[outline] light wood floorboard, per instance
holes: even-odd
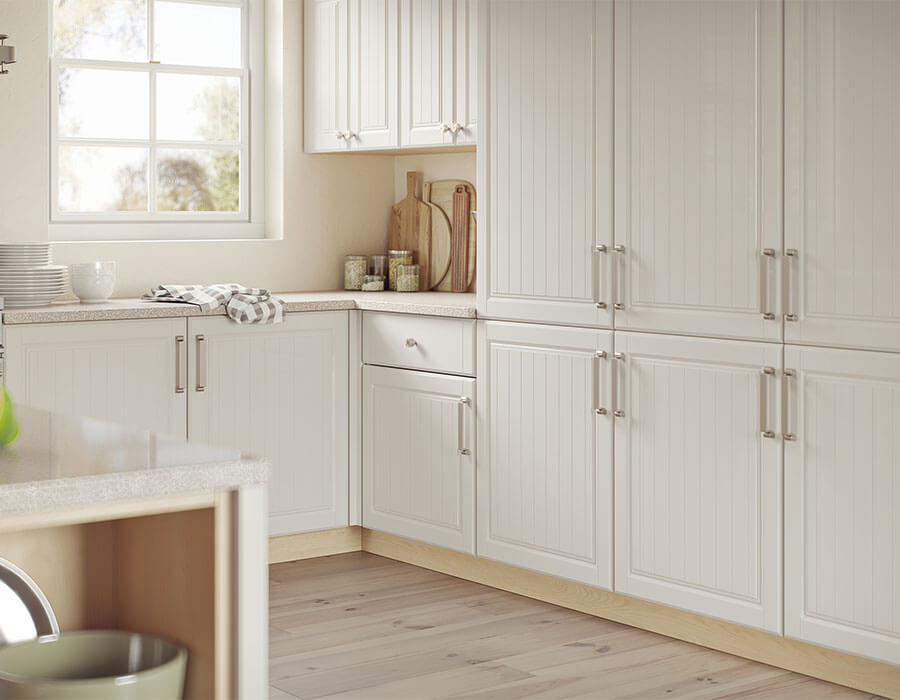
[[[786,700],[851,699],[877,697],[790,672],[367,553],[357,552],[270,566],[270,698],[334,698],[362,700],[424,700],[434,698],[502,699],[525,698],[574,698],[648,700],[655,698],[685,698],[703,700],[782,698]]]

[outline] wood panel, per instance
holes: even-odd
[[[350,115],[349,126],[354,135],[350,140],[350,149],[390,148],[399,144],[398,86],[398,35],[399,21],[398,8],[399,0],[351,0],[349,53],[350,57]]]
[[[479,248],[479,314],[483,317],[606,326],[611,325],[612,291],[609,254],[594,252],[597,244],[612,245],[612,3],[583,0],[520,2],[513,0],[481,2],[481,55],[488,59],[479,69],[482,120],[479,127],[484,148],[479,158],[479,227],[486,245]],[[595,302],[608,303],[608,308],[598,309]]]
[[[798,437],[785,445],[785,554],[785,634],[889,662],[900,663],[900,509],[900,438],[896,429],[900,413],[900,356],[881,353],[787,346],[784,364],[796,374],[787,379],[789,420],[786,428]]]
[[[361,528],[357,526],[316,531],[269,538],[269,555],[268,560],[270,564],[314,558],[355,551],[359,551],[361,547]]]
[[[350,140],[337,138],[337,133],[345,133],[348,129],[349,108],[348,104],[349,86],[349,9],[351,0],[308,0],[304,5],[304,84],[305,88],[304,111],[305,136],[304,147],[306,152],[341,151],[349,149]]]
[[[900,247],[896,242],[900,216],[895,184],[900,173],[900,124],[895,116],[900,105],[900,4],[880,1],[826,2],[794,0],[785,4],[785,146],[785,246],[799,251],[791,267],[790,311],[798,315],[798,321],[785,323],[786,339],[791,342],[896,350],[900,345]]]
[[[616,333],[616,351],[625,354],[617,363],[616,407],[626,414],[616,421],[616,591],[775,632],[781,632],[781,454],[779,437],[762,438],[760,425],[777,432],[777,393],[782,354],[779,345],[630,333]],[[772,367],[772,375],[761,374],[763,367]]]
[[[655,2],[640,0],[616,4],[616,241],[625,251],[616,256],[619,276],[617,294],[625,309],[616,312],[615,327],[691,334],[780,340],[782,331],[778,305],[779,274],[773,261],[760,257],[763,247],[781,251],[781,201],[782,33],[780,4],[763,0]],[[767,265],[767,280],[761,291],[760,265]],[[763,312],[774,314],[770,320],[763,319]]]
[[[609,372],[612,339],[610,332],[501,322],[479,322],[479,358],[478,515],[478,554],[486,557],[606,587],[611,587],[612,465],[612,411],[598,416],[594,408],[609,406],[610,391]],[[607,359],[597,358],[598,350],[607,353]]]

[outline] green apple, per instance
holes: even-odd
[[[2,405],[0,405],[0,445],[8,445],[15,441],[19,432],[19,426],[14,414],[13,403],[5,388],[3,388]]]

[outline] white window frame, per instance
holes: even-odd
[[[167,64],[81,59],[50,56],[50,168],[49,237],[51,241],[252,239],[265,237],[264,162],[264,0],[165,0],[169,2],[242,8],[243,68],[216,68]],[[239,212],[154,212],[157,180],[152,154],[148,166],[148,186],[149,212],[74,213],[60,211],[58,205],[58,154],[60,145],[141,147],[153,152],[160,148],[234,150],[234,144],[198,141],[166,141],[155,139],[156,105],[156,76],[162,73],[242,77],[241,83],[240,206]],[[147,139],[95,139],[58,136],[58,75],[61,68],[97,68],[148,73],[150,83],[150,131]],[[153,1],[148,0],[148,52],[153,48]],[[48,0],[50,7],[50,44],[52,53],[53,39],[53,0]]]

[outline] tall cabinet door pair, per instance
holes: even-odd
[[[643,0],[538,2],[489,0],[480,17],[482,148],[478,161],[486,244],[479,250],[479,314],[492,319],[480,327],[479,404],[485,426],[479,444],[479,553],[720,618],[897,663],[900,653],[900,519],[887,506],[900,498],[900,452],[891,422],[900,379],[900,325],[900,212],[892,186],[900,169],[900,89],[900,52],[893,38],[900,29],[900,3],[808,0],[658,3]],[[606,406],[593,406],[589,388],[594,364],[610,387]],[[549,369],[567,363],[580,368],[580,380],[563,381]]]

